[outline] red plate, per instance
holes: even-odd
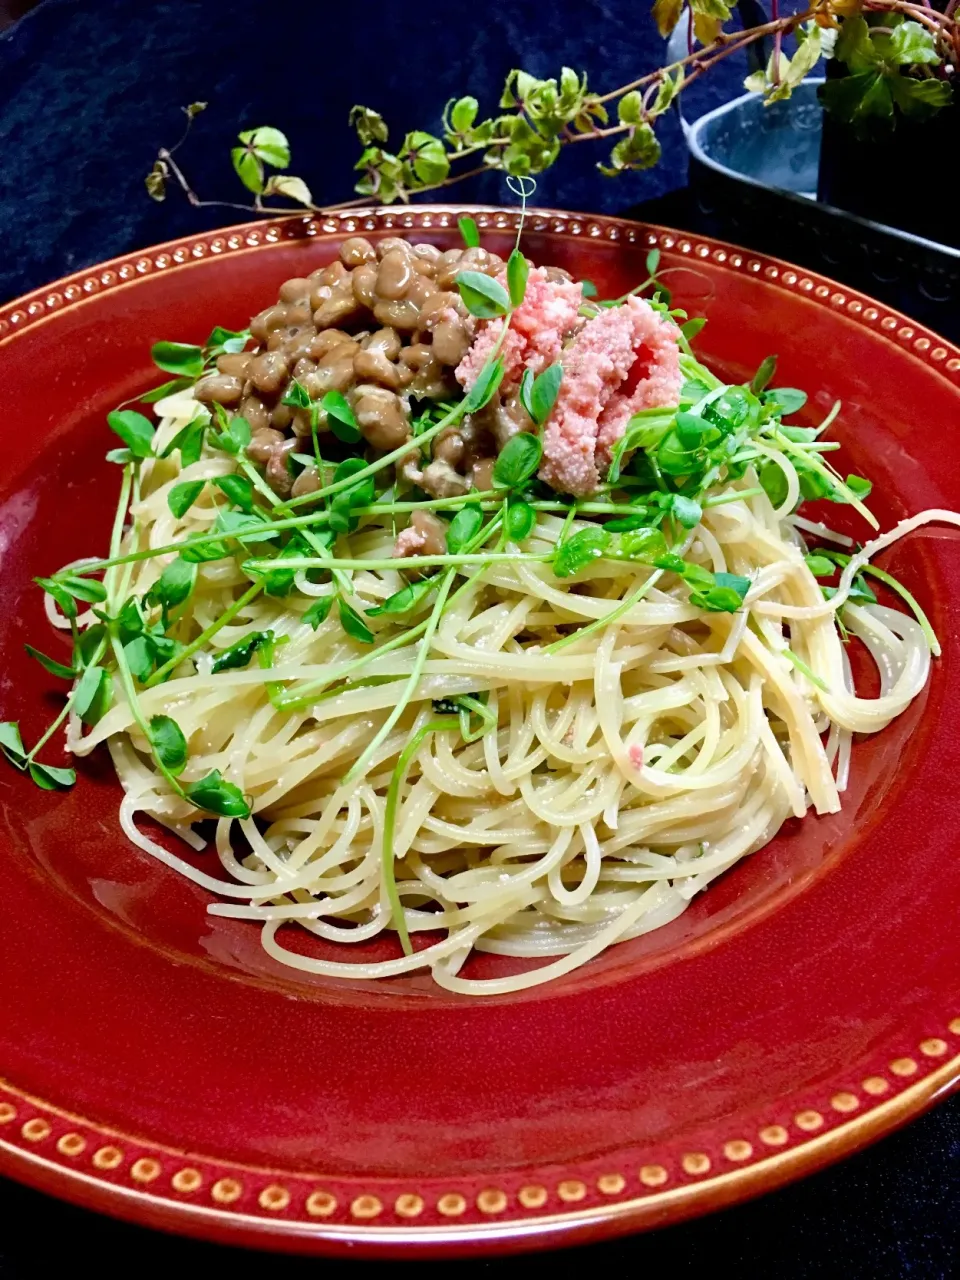
[[[562,982],[509,997],[470,1000],[442,993],[423,977],[360,987],[290,973],[265,957],[254,925],[206,916],[207,894],[126,844],[117,824],[118,787],[100,758],[67,796],[40,792],[4,765],[0,774],[0,842],[4,912],[0,951],[0,1170],[44,1190],[132,1220],[225,1241],[325,1253],[467,1253],[581,1241],[677,1220],[766,1190],[850,1152],[921,1110],[960,1077],[960,863],[955,798],[960,766],[960,542],[941,531],[913,536],[881,560],[921,597],[945,646],[925,696],[882,734],[855,747],[852,785],[842,815],[790,823],[770,846],[729,873],[669,928],[618,946]],[[178,242],[81,273],[0,310],[5,450],[0,506],[4,588],[2,718],[21,718],[30,741],[49,717],[53,682],[23,655],[22,641],[47,634],[33,576],[105,547],[117,480],[105,462],[107,410],[153,381],[148,347],[159,338],[201,341],[215,322],[237,327],[274,296],[277,283],[330,260],[342,235],[407,233],[452,246],[458,209],[415,209],[251,225]],[[525,244],[533,260],[567,266],[613,297],[643,278],[646,251],[659,246],[679,304],[710,319],[699,348],[719,369],[743,379],[770,350],[780,353],[780,383],[808,388],[817,415],[840,396],[848,468],[871,474],[882,524],[960,498],[960,351],[872,301],[786,265],[724,245],[616,220],[533,211]],[[506,250],[517,211],[476,210],[488,244]]]

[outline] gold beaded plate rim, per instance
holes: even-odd
[[[0,1171],[55,1194],[122,1217],[195,1234],[271,1247],[330,1253],[349,1249],[447,1254],[503,1247],[530,1248],[634,1230],[687,1217],[761,1193],[848,1154],[913,1117],[960,1085],[960,1016],[905,1053],[863,1069],[859,1087],[854,1087],[844,1063],[835,1068],[839,1083],[826,1104],[798,1105],[785,1127],[782,1113],[750,1132],[731,1132],[705,1150],[679,1149],[669,1171],[661,1164],[612,1158],[589,1178],[567,1169],[548,1179],[541,1170],[490,1179],[468,1199],[462,1192],[477,1178],[437,1180],[346,1179],[257,1168],[165,1148],[148,1138],[129,1136],[66,1112],[0,1080]],[[298,239],[324,239],[352,232],[450,229],[463,214],[472,214],[483,229],[512,231],[519,212],[492,206],[417,205],[254,222],[184,237],[90,267],[0,307],[0,347],[107,291],[126,290],[160,272],[182,271],[220,257],[265,250]],[[932,369],[951,386],[960,388],[960,348],[869,297],[813,272],[714,239],[614,218],[531,207],[528,227],[552,237],[654,248],[764,281],[844,316]]]

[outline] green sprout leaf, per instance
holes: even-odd
[[[521,381],[519,392],[521,405],[536,424],[541,427],[548,418],[557,400],[563,375],[563,366],[558,363],[548,367],[535,377],[530,369],[525,369]]]
[[[538,437],[525,433],[520,433],[510,439],[499,455],[493,469],[493,481],[499,487],[513,490],[521,486],[534,475],[540,463],[542,455],[542,445]]]
[[[254,653],[260,646],[273,640],[275,634],[269,630],[251,632],[241,638],[219,653],[212,665],[211,672],[215,674],[225,670],[238,669],[247,666]]]
[[[234,784],[226,781],[218,770],[213,770],[202,779],[184,788],[184,795],[197,807],[220,816],[245,818],[250,816],[250,807],[239,788]]]
[[[176,450],[180,451],[182,467],[186,467],[198,461],[202,452],[204,435],[208,421],[203,416],[194,419],[177,433],[164,449],[160,456],[164,458],[169,456]]]
[[[459,554],[471,542],[479,531],[483,522],[482,511],[475,505],[466,505],[457,512],[447,529],[446,536],[447,551],[451,554]]]
[[[504,376],[504,365],[501,359],[488,360],[481,369],[473,385],[468,392],[463,403],[465,413],[475,413],[485,406],[493,397],[496,393]]]
[[[107,415],[108,424],[113,432],[121,438],[134,457],[140,459],[151,456],[153,450],[154,426],[144,415],[132,410],[114,410]]]
[[[135,678],[142,683],[146,681],[154,670],[154,652],[148,637],[142,635],[134,638],[123,646],[124,659]]]
[[[514,249],[509,256],[507,264],[507,277],[510,302],[513,308],[518,308],[522,303],[524,299],[529,272],[529,264],[525,257],[518,249]]]
[[[110,676],[106,669],[96,665],[91,665],[86,668],[77,685],[73,699],[73,709],[85,724],[93,726],[100,720],[110,704],[112,693]]]
[[[339,619],[344,630],[352,639],[364,644],[373,644],[375,639],[373,632],[369,629],[360,614],[355,610],[343,599],[339,597],[338,602]]]
[[[794,388],[777,388],[768,391],[763,395],[764,403],[772,408],[781,416],[790,416],[796,413],[806,404],[807,396],[805,392]]]
[[[254,509],[254,491],[252,483],[246,476],[232,474],[215,478],[214,483],[237,508],[250,515]]]
[[[592,525],[578,531],[561,544],[554,556],[553,565],[554,575],[559,578],[565,578],[580,572],[596,559],[601,558],[611,543],[611,536],[603,527]]]
[[[158,580],[150,590],[148,594],[149,601],[159,605],[166,613],[186,601],[193,592],[197,577],[197,564],[178,557],[164,568]]]
[[[178,378],[195,379],[203,373],[205,364],[203,350],[196,345],[165,341],[160,341],[151,347],[151,353],[154,364],[163,371],[175,374]]]
[[[334,599],[333,595],[319,596],[303,615],[302,621],[316,631],[326,620],[330,612]]]
[[[424,600],[438,585],[436,579],[425,579],[417,582],[408,584],[386,599],[381,606],[369,610],[370,615],[377,616],[381,614],[401,615],[409,612]]]
[[[750,389],[755,395],[759,395],[766,389],[775,373],[777,362],[777,355],[768,355],[761,363],[750,384]]]
[[[530,536],[536,523],[536,511],[529,503],[521,499],[511,499],[508,504],[505,526],[509,539],[516,543],[520,543]]]
[[[311,401],[309,393],[303,384],[296,379],[292,379],[288,386],[287,390],[282,398],[281,403],[295,408],[309,408]]]
[[[59,679],[72,680],[76,677],[77,672],[72,666],[68,666],[46,655],[29,644],[25,644],[25,649],[28,654],[39,662],[43,668]]]
[[[362,438],[354,414],[343,393],[337,390],[331,390],[326,393],[321,401],[321,407],[327,415],[333,435],[345,443],[356,443]]]
[[[817,578],[826,577],[832,577],[836,570],[836,565],[830,559],[825,556],[816,554],[805,555],[804,559],[807,567],[813,576]]]
[[[194,378],[185,376],[174,378],[149,390],[139,397],[140,403],[152,404],[193,384]]]
[[[75,769],[50,766],[34,761],[29,764],[29,774],[34,783],[45,790],[59,790],[66,789],[74,785],[76,780],[76,774]]]
[[[205,480],[197,480],[179,483],[169,491],[167,498],[167,504],[170,511],[177,519],[181,518],[199,496],[205,486]]]
[[[0,722],[0,748],[11,762],[22,768],[26,757],[27,753],[22,741],[18,722]]]
[[[506,289],[496,280],[480,272],[474,271],[464,271],[457,274],[456,281],[462,299],[469,312],[479,318],[492,318],[505,315],[510,309],[511,299]]]
[[[699,524],[702,517],[702,506],[694,500],[674,492],[671,496],[670,510],[680,524],[687,529],[695,528]]]
[[[478,226],[474,218],[468,216],[464,216],[458,219],[458,226],[464,243],[467,248],[480,247],[480,235]]]
[[[176,721],[165,715],[157,715],[151,718],[149,725],[151,746],[157,758],[166,770],[175,776],[182,772],[187,762],[188,756],[187,742],[183,733]]]
[[[34,581],[48,594],[52,597],[65,617],[72,619],[77,617],[77,608],[75,599],[60,583],[53,579],[35,578]]]

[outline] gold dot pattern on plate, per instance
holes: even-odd
[[[862,1087],[865,1092],[874,1097],[877,1097],[887,1092],[890,1088],[889,1084],[883,1077],[877,1076],[871,1076],[863,1081]]]
[[[795,1117],[795,1122],[798,1127],[806,1132],[812,1132],[817,1130],[823,1126],[824,1120],[822,1115],[818,1111],[811,1109],[800,1111]]]
[[[918,1066],[914,1059],[907,1057],[894,1059],[890,1064],[890,1068],[891,1072],[901,1078],[910,1076],[916,1073]]]
[[[683,1168],[686,1173],[692,1176],[700,1176],[710,1171],[711,1163],[710,1158],[704,1153],[698,1152],[684,1154],[681,1163]]]
[[[60,1137],[57,1143],[57,1150],[62,1154],[71,1158],[75,1158],[84,1152],[87,1146],[87,1140],[77,1132],[68,1132]]]
[[[641,1183],[648,1187],[657,1187],[663,1185],[668,1179],[668,1172],[662,1165],[656,1164],[645,1165],[640,1169],[639,1176]]]
[[[32,1143],[38,1143],[49,1137],[52,1131],[50,1123],[41,1117],[35,1117],[25,1122],[21,1129],[22,1136]]]
[[[926,1056],[931,1057],[938,1057],[943,1055],[947,1052],[948,1046],[946,1042],[942,1038],[934,1037],[925,1040],[921,1042],[920,1047],[921,1052]]]
[[[394,1211],[398,1216],[409,1219],[418,1217],[424,1210],[424,1202],[422,1196],[412,1193],[406,1193],[397,1197],[394,1206]]]
[[[289,1205],[291,1197],[289,1191],[284,1187],[278,1184],[271,1184],[263,1189],[257,1199],[261,1207],[269,1211],[278,1212],[284,1210]]]
[[[130,1176],[139,1183],[147,1184],[156,1180],[162,1172],[162,1166],[158,1160],[143,1156],[135,1161],[130,1170]]]
[[[781,1146],[787,1143],[789,1139],[789,1134],[786,1128],[780,1125],[774,1124],[766,1127],[760,1131],[760,1138],[763,1143],[769,1146]]]
[[[483,1190],[478,1194],[476,1203],[480,1212],[490,1215],[497,1214],[504,1212],[508,1204],[508,1198],[505,1192],[498,1188],[488,1188]]]
[[[311,1216],[324,1218],[329,1217],[335,1212],[338,1206],[337,1198],[329,1192],[323,1191],[314,1191],[307,1198],[305,1205],[306,1212]]]
[[[541,1208],[546,1202],[548,1193],[545,1187],[531,1184],[521,1187],[518,1193],[518,1200],[523,1207],[529,1209]]]
[[[573,1203],[584,1199],[587,1193],[587,1188],[584,1182],[574,1179],[561,1181],[557,1189],[557,1193],[560,1199],[567,1203]]]
[[[198,1190],[202,1184],[203,1179],[201,1174],[196,1168],[183,1168],[175,1173],[170,1182],[176,1191],[189,1194]]]
[[[597,1183],[598,1190],[605,1195],[617,1195],[623,1192],[626,1185],[626,1179],[620,1173],[604,1174],[598,1178]]]
[[[211,1197],[219,1204],[231,1204],[240,1198],[243,1192],[243,1184],[238,1180],[230,1177],[220,1179],[211,1187]]]
[[[859,1106],[859,1100],[854,1093],[842,1091],[834,1095],[831,1099],[831,1105],[833,1109],[841,1113],[848,1113],[856,1110]]]
[[[11,1103],[0,1103],[0,1124],[8,1124],[15,1120],[17,1116],[17,1110]]]
[[[124,1154],[119,1148],[113,1145],[106,1145],[96,1150],[92,1158],[94,1164],[98,1169],[111,1170],[118,1168],[124,1159]]]
[[[747,1140],[731,1140],[724,1145],[724,1154],[728,1160],[735,1162],[741,1162],[750,1158],[753,1153],[753,1147]]]
[[[357,1219],[366,1220],[376,1218],[382,1211],[382,1204],[378,1197],[371,1194],[362,1194],[353,1200],[350,1207],[352,1215]]]
[[[467,1201],[462,1194],[453,1192],[442,1195],[437,1202],[437,1210],[443,1217],[458,1217],[466,1211]]]

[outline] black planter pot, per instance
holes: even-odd
[[[955,164],[960,133],[960,102],[957,98],[929,121],[918,123],[897,115],[894,127],[878,127],[868,136],[862,136],[824,110],[817,196],[820,202],[850,211],[866,219],[960,248],[960,220],[946,195],[946,176]],[[838,78],[843,68],[833,60],[828,64],[828,79]]]

